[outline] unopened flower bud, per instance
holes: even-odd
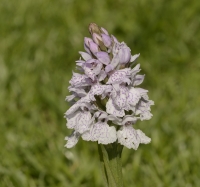
[[[89,31],[92,36],[94,34],[92,33],[101,34],[100,28],[99,28],[97,24],[93,23],[90,23],[89,27]]]
[[[107,34],[105,35],[109,35],[108,31],[104,28],[102,26],[101,29],[102,33]]]
[[[108,65],[110,63],[110,59],[108,54],[105,52],[99,51],[101,52],[97,52],[96,54],[96,58],[97,57],[99,61],[106,65]]]
[[[89,54],[90,52],[90,48],[89,43],[94,41],[90,38],[85,37],[84,40],[84,48]]]
[[[93,41],[91,38],[85,37],[84,39],[84,43],[89,49],[89,46],[90,42],[94,42]]]
[[[93,33],[92,37],[94,41],[98,46],[99,44],[100,49],[104,51],[108,50],[107,49],[103,42],[102,37],[99,35],[95,33]]]
[[[127,47],[123,47],[125,48],[120,49],[118,53],[119,55],[119,60],[121,64],[125,64],[129,62],[131,58],[131,53],[129,48]]]
[[[97,44],[92,41],[92,42],[89,43],[89,47],[91,52],[94,54],[99,51],[99,48]]]
[[[102,37],[103,42],[106,47],[110,47],[112,43],[112,41],[109,35],[103,34],[101,35]]]
[[[92,37],[94,42],[98,45],[101,44],[99,43],[103,41],[102,40],[101,36],[95,33],[93,33]]]

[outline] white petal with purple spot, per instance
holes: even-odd
[[[129,77],[131,73],[131,69],[130,68],[126,68],[124,69],[115,71],[110,77],[108,80],[107,84],[114,84],[119,83],[119,84],[124,82],[124,79]]]
[[[112,99],[110,97],[108,101],[106,104],[106,112],[113,115],[117,117],[122,117],[126,114],[125,113],[123,109],[118,109],[114,104]]]

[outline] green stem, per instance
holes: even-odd
[[[110,144],[106,145],[98,144],[98,148],[100,157],[101,166],[103,173],[104,180],[106,185],[106,187],[123,187],[122,167],[121,162],[121,155],[123,147],[123,146],[115,142],[115,143]]]

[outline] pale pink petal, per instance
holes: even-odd
[[[145,75],[136,75],[133,80],[132,83],[133,86],[137,86],[141,84],[143,82]]]
[[[132,56],[131,57],[130,62],[132,62],[136,60],[140,55],[140,53]]]
[[[125,64],[129,62],[131,57],[131,55],[130,48],[126,47],[124,47],[120,49],[118,53],[120,61],[121,64]]]
[[[95,74],[90,68],[84,67],[84,71],[86,75],[94,81],[95,79],[96,74],[95,76]]]
[[[81,114],[81,112],[79,111],[77,112],[76,112],[67,116],[66,119],[67,117],[67,122],[66,126],[70,129],[74,129],[77,124],[79,118]]]
[[[129,91],[127,87],[123,86],[120,86],[120,89],[117,93],[116,97],[114,98],[113,99],[113,100],[115,103],[119,108],[120,109],[124,109],[124,108],[127,104],[127,100],[129,92],[128,94],[128,90]]]
[[[139,101],[142,96],[142,94],[147,92],[149,91],[139,88],[133,88],[135,87],[131,88],[129,91],[128,102],[129,105],[135,106]]]
[[[81,114],[78,116],[76,125],[74,129],[81,134],[88,130],[89,127],[91,122],[91,115],[90,111],[84,111],[79,113]]]
[[[92,85],[90,92],[89,91],[88,95],[90,99],[90,100],[95,101],[96,100],[94,96],[97,95],[103,95],[101,94],[106,93],[110,91],[111,91],[112,87],[109,85],[103,85],[97,84],[93,86]]]
[[[136,130],[137,134],[138,135],[140,139],[140,143],[147,144],[151,142],[151,138],[150,138],[145,135],[146,134],[141,131],[141,130],[137,129],[139,130]]]
[[[107,34],[102,34],[102,38],[103,42],[106,47],[110,47],[112,43],[112,41],[110,37],[111,36],[105,35]]]
[[[90,83],[87,83],[87,76],[83,74],[75,73],[73,73],[73,76],[71,80],[69,81],[72,86],[77,86],[75,87],[80,86],[82,86],[86,84],[86,85]]]
[[[113,100],[110,98],[106,104],[106,109],[107,113],[111,114],[117,117],[122,117],[126,114],[125,113],[123,109],[119,109],[113,104]]]
[[[92,128],[90,133],[91,135],[91,141],[98,141],[99,144],[107,144],[115,142],[117,138],[116,134],[116,130],[114,126],[110,127],[109,126],[107,123],[101,122],[97,122],[99,123],[94,124],[93,128]]]
[[[67,142],[65,146],[65,147],[70,148],[74,147],[77,143],[79,139],[80,135],[79,133],[74,131],[70,136],[65,137],[65,140],[67,140]]]
[[[108,54],[108,53],[100,51],[101,52],[97,52],[96,55],[96,56],[100,62],[106,65],[108,65],[110,62],[110,58]]]
[[[121,129],[117,131],[117,135],[118,141],[120,144],[125,146],[130,149],[132,148],[136,150],[137,150],[138,147],[140,143],[144,143],[145,144],[150,143],[151,139],[146,136],[141,130],[136,130],[130,125],[126,125],[121,128]]]
[[[70,96],[66,96],[65,100],[69,102],[73,100],[76,96],[74,95],[68,95]]]
[[[124,82],[124,79],[129,77],[131,73],[131,69],[130,68],[126,68],[124,69],[115,71],[110,77],[107,83],[108,84],[114,84],[118,83],[119,84]]]
[[[92,59],[91,55],[85,52],[79,52],[79,53],[85,61]]]
[[[107,75],[105,71],[101,70],[98,76],[98,80],[101,81],[105,79]]]
[[[103,66],[103,64],[99,62],[98,64],[98,61],[96,65],[93,69],[93,73],[94,71],[95,75],[99,75],[101,72],[102,71],[104,70],[101,70]]]

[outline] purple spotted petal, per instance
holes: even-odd
[[[70,129],[74,129],[77,124],[78,121],[82,113],[81,111],[76,111],[76,112],[71,114],[66,117],[67,121],[67,122],[66,126]]]
[[[101,62],[97,61],[97,63],[95,67],[93,69],[94,74],[95,72],[95,75],[99,75],[103,66],[103,64]]]
[[[138,115],[140,115],[140,118],[143,122],[143,120],[147,120],[151,119],[152,115],[153,116],[150,112],[151,110],[150,106],[155,104],[154,103],[154,102],[150,100],[144,100],[143,95],[142,97],[143,99],[140,100],[138,105],[137,105],[135,114]]]
[[[122,123],[122,125],[124,125],[128,123],[129,124],[130,123],[131,124],[135,124],[137,120],[138,119],[134,116],[130,115],[125,115],[127,116],[124,116]]]
[[[105,93],[111,91],[112,87],[109,85],[102,85],[98,84],[93,86],[92,87],[89,93],[88,94],[88,95],[90,99],[90,100],[95,101],[96,100],[94,96],[97,95],[102,95],[105,91]]]
[[[84,67],[84,71],[86,75],[94,81],[95,79],[96,74],[95,76],[95,74],[90,68]]]
[[[82,134],[83,133],[89,129],[91,119],[91,115],[90,111],[85,111],[81,112],[77,119],[76,125],[74,129],[78,132]]]
[[[76,93],[79,97],[85,97],[86,95],[86,93],[84,89],[77,88],[73,88],[69,87],[69,91],[72,92]]]
[[[75,86],[77,85],[78,86],[86,82],[86,80],[87,76],[82,74],[77,73],[73,73],[72,79],[68,82],[72,85]]]
[[[99,144],[107,144],[115,142],[117,138],[116,134],[116,130],[114,126],[110,127],[109,126],[107,123],[101,122],[97,122],[99,123],[96,123],[93,127],[90,132],[91,137],[91,141],[98,141]]]
[[[90,101],[88,97],[89,96],[86,96],[84,97],[79,100],[73,105],[69,108],[65,114],[66,117],[72,114],[82,107],[85,107],[89,109],[91,108],[91,104],[89,103]]]
[[[136,106],[136,105],[139,101],[142,96],[142,94],[146,93],[149,91],[139,88],[133,88],[135,87],[131,88],[129,91],[128,102],[129,105]]]
[[[119,84],[125,82],[127,82],[127,78],[130,77],[131,71],[131,69],[130,68],[126,68],[124,69],[115,71],[110,77],[107,83],[108,84],[114,84],[118,83]]]
[[[124,110],[122,109],[117,108],[114,104],[112,99],[110,98],[106,104],[106,112],[109,114],[111,114],[117,117],[123,117],[125,114]]]
[[[125,146],[130,149],[132,148],[136,150],[137,150],[138,147],[140,143],[144,143],[145,144],[150,143],[151,139],[146,136],[141,130],[136,130],[131,126],[133,125],[127,125],[123,126],[119,131],[118,129],[117,135],[118,141],[120,144]]]
[[[119,92],[117,92],[117,94],[115,98],[113,98],[113,100],[117,107],[118,105],[119,109],[124,109],[127,104],[127,100],[129,92],[128,94],[128,88],[124,86],[121,86]]]
[[[126,126],[124,126],[119,130],[117,131],[117,135],[118,141],[120,144],[125,146],[130,149],[132,148],[136,150],[137,150],[138,147],[140,142],[139,141],[138,139],[137,141],[137,133],[135,129],[130,125]]]

